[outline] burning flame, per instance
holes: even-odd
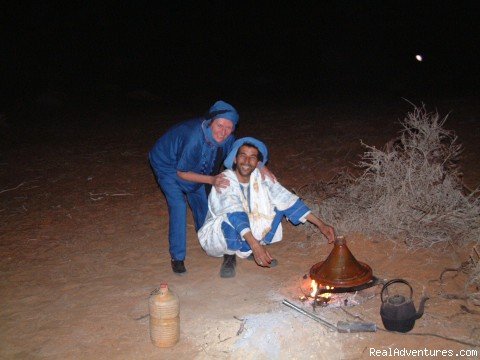
[[[318,289],[318,286],[315,280],[312,280],[311,283],[311,291],[310,295],[311,297],[315,297],[317,293]]]
[[[319,284],[317,284],[315,280],[312,280],[311,283],[311,288],[310,297],[316,298],[315,297],[317,296]],[[323,293],[318,295],[318,296],[328,299],[330,298],[332,294],[329,292],[325,292]],[[325,287],[326,290],[332,290],[335,288],[333,287],[329,287],[331,286],[327,285]],[[320,286],[321,288],[321,283]]]

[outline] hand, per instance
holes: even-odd
[[[273,259],[269,253],[263,245],[259,245],[252,249],[252,251],[253,255],[256,262],[259,266],[266,267],[270,267],[270,264]]]
[[[329,225],[326,224],[320,219],[312,213],[309,213],[306,218],[307,220],[315,225],[328,240],[328,243],[333,243],[335,240],[335,233],[334,228]]]
[[[220,174],[215,176],[214,175],[212,184],[218,192],[221,192],[221,189],[223,189],[229,186],[230,184],[230,182],[226,176],[222,173]]]
[[[277,180],[274,174],[265,166],[263,168],[259,169],[262,179],[263,180],[265,180],[266,177],[270,178],[274,183],[278,181]]]
[[[334,228],[329,225],[324,224],[320,229],[320,230],[324,236],[328,239],[328,242],[329,244],[334,242],[335,240],[335,233]]]

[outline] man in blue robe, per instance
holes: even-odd
[[[169,248],[172,270],[179,275],[187,272],[184,263],[186,252],[187,201],[192,211],[197,231],[203,224],[208,210],[206,186],[220,189],[228,186],[229,182],[222,174],[217,175],[220,169],[221,164],[229,152],[234,141],[233,132],[239,121],[239,115],[235,108],[226,102],[220,100],[215,103],[204,118],[195,118],[178,124],[169,129],[155,144],[149,154],[150,164],[156,176],[157,181],[167,200],[169,215]]]

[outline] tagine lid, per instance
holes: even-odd
[[[373,276],[372,270],[369,265],[362,262],[357,261],[346,245],[346,239],[340,236],[335,239],[334,247],[326,260],[313,265],[310,270],[310,277],[319,284],[326,286],[332,286],[336,288],[349,288],[362,285],[372,280]]]

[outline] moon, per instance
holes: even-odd
[[[420,62],[424,61],[423,60],[423,59],[422,55],[418,54],[415,56],[415,59]]]

